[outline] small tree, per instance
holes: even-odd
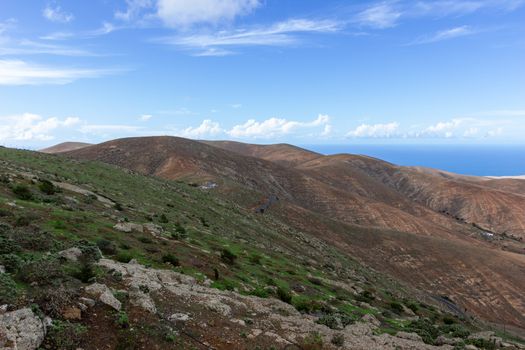
[[[52,195],[56,193],[57,192],[56,188],[51,181],[45,179],[41,179],[38,188],[39,186],[39,190],[45,194],[50,195]]]
[[[12,190],[18,199],[25,200],[30,200],[34,197],[31,191],[27,186],[22,184],[18,184],[13,187]]]

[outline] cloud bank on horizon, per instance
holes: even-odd
[[[95,142],[123,136],[170,135],[201,139],[234,139],[257,142],[334,143],[357,142],[389,142],[522,143],[525,130],[525,69],[522,63],[525,58],[525,0],[389,0],[348,2],[340,0],[297,2],[286,0],[132,0],[80,2],[76,3],[54,0],[29,8],[13,0],[7,0],[0,7],[0,144],[30,147],[68,140]]]

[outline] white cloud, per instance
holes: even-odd
[[[84,69],[66,68],[45,66],[26,62],[19,60],[0,60],[0,85],[31,85],[54,84],[66,84],[82,78],[93,78],[116,73],[120,70],[98,69]]]
[[[158,0],[157,5],[157,16],[167,25],[173,27],[186,27],[198,23],[216,23],[222,21],[230,21],[238,16],[248,14],[260,5],[260,0],[167,0]]]
[[[395,26],[397,22],[402,15],[402,12],[395,8],[394,3],[389,1],[378,3],[371,6],[361,12],[355,17],[354,21],[361,25],[368,26],[381,29]]]
[[[468,26],[464,25],[462,26],[456,27],[436,32],[436,33],[430,36],[426,36],[415,40],[412,44],[424,44],[437,42],[456,38],[461,37],[473,35],[479,32]]]
[[[230,136],[238,138],[270,138],[289,134],[303,128],[309,128],[323,126],[329,122],[330,118],[326,115],[319,115],[317,119],[309,122],[291,121],[279,118],[272,118],[259,122],[252,119],[243,124],[237,125],[227,132]]]
[[[399,137],[399,124],[396,122],[390,122],[392,123],[380,124],[372,124],[374,125],[366,124],[362,124],[355,129],[347,133],[346,137],[361,138],[384,138]]]
[[[232,31],[222,31],[212,34],[194,34],[179,36],[159,38],[155,41],[162,43],[181,47],[187,49],[194,50],[198,50],[197,55],[208,56],[221,56],[232,54],[230,50],[224,49],[224,47],[255,46],[283,46],[295,44],[299,41],[298,34],[313,33],[331,33],[340,30],[341,26],[339,22],[324,20],[317,21],[304,19],[292,19],[265,27],[259,27],[247,29],[239,29]]]
[[[31,40],[12,40],[9,38],[4,38],[4,42],[0,42],[0,56],[27,55],[31,55],[46,54],[50,55],[78,57],[97,56],[97,55],[88,51],[81,49],[60,45],[36,42]]]
[[[445,122],[440,122],[434,125],[432,125],[423,130],[421,134],[423,136],[437,137],[441,137],[450,138],[454,136],[454,131],[461,126],[464,120],[460,119],[455,119]]]
[[[202,122],[199,126],[195,127],[189,127],[185,129],[178,133],[181,137],[194,138],[196,139],[211,136],[215,136],[219,134],[223,131],[218,123],[212,121],[208,119]]]
[[[331,134],[333,129],[332,125],[328,124],[326,125],[325,126],[323,132],[322,131],[321,136],[325,137],[330,135]]]
[[[44,8],[44,9],[42,13],[43,16],[50,21],[55,22],[67,23],[72,21],[74,18],[73,14],[63,11],[60,6],[57,6],[53,7],[49,5]]]
[[[52,132],[60,128],[76,126],[80,121],[80,119],[75,117],[69,117],[65,119],[60,119],[55,117],[47,118],[47,119],[39,115],[28,113],[17,115],[0,117],[0,142],[4,143],[10,141],[50,140],[54,138]]]
[[[115,18],[125,21],[130,21],[137,18],[144,9],[152,8],[153,4],[153,0],[126,0],[127,9],[123,11],[119,11],[115,12]]]
[[[492,137],[499,136],[503,134],[503,129],[502,127],[498,127],[498,128],[490,130],[486,132],[485,137]]]
[[[150,118],[151,120],[153,116],[151,115],[146,114],[141,116],[140,115],[140,119],[139,117],[140,121],[141,121],[145,122],[150,120]]]

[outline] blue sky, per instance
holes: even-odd
[[[35,148],[68,140],[98,142],[119,137],[147,135],[173,135],[201,139],[229,139],[259,143],[287,142],[299,144],[406,143],[423,144],[524,143],[525,127],[525,0],[345,1],[311,0],[89,0],[30,1],[4,0],[0,3],[0,145]]]

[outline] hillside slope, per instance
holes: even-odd
[[[486,325],[459,312],[452,313],[429,294],[401,284],[360,264],[336,245],[332,245],[273,216],[259,215],[223,198],[222,194],[181,183],[145,176],[102,163],[80,161],[38,153],[0,148],[0,261],[7,273],[0,273],[0,303],[9,305],[0,315],[0,344],[6,348],[88,349],[248,349],[260,348],[315,349],[437,349],[439,336],[460,337],[456,342],[461,345],[477,343],[475,332],[486,329]],[[47,328],[40,317],[46,317]],[[105,257],[100,259],[99,248]]]
[[[80,149],[86,147],[93,145],[89,143],[75,142],[65,142],[43,149],[39,150],[39,152],[53,154],[66,152]]]
[[[219,185],[214,192],[249,209],[256,208],[262,199],[276,194],[281,200],[268,210],[269,217],[276,218],[329,244],[383,272],[387,273],[420,289],[447,296],[472,313],[494,322],[524,327],[525,303],[519,291],[524,288],[524,246],[517,231],[514,237],[502,233],[488,239],[484,224],[490,224],[497,228],[520,222],[521,199],[511,193],[482,186],[460,177],[400,167],[368,157],[347,155],[311,157],[308,161],[292,166],[244,155],[198,142],[177,138],[164,137],[160,138],[135,138],[116,140],[69,153],[69,157],[103,161],[146,174],[192,182],[216,181]],[[507,222],[498,219],[498,210],[506,210],[508,204]],[[477,204],[481,201],[496,201],[489,205],[487,215],[483,215],[484,206]],[[470,214],[466,207],[478,216],[461,217],[454,212]],[[432,202],[435,193],[440,201]],[[266,149],[265,154],[274,153]],[[489,288],[472,286],[494,286]]]

